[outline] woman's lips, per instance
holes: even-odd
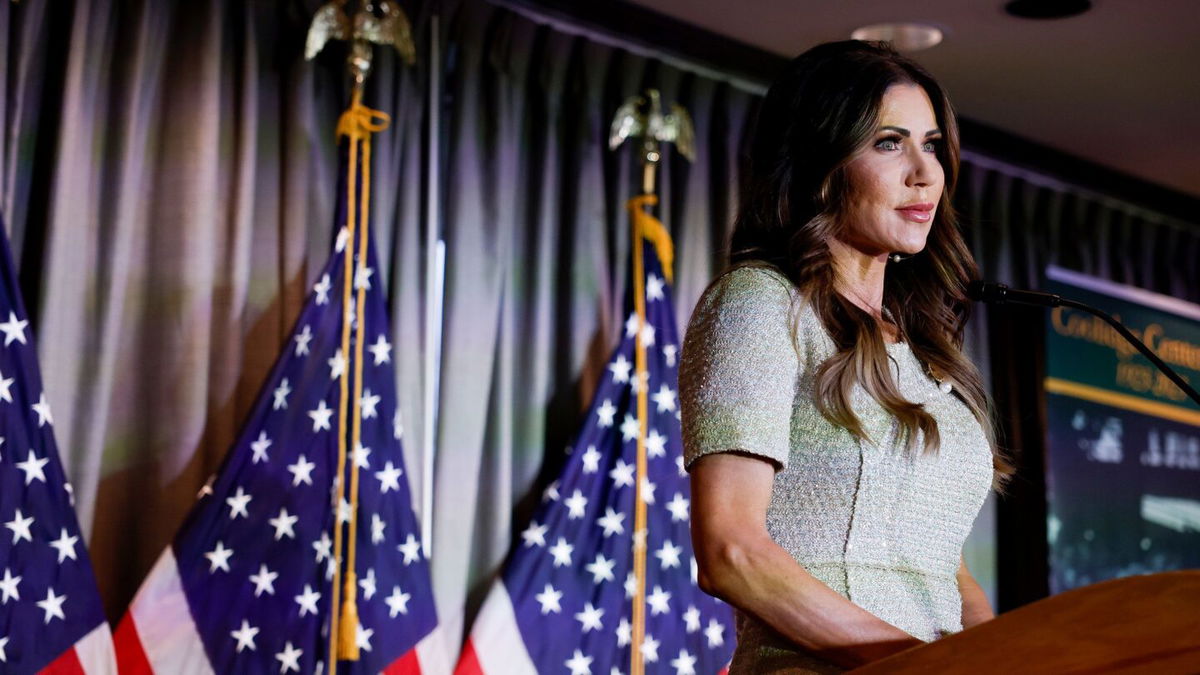
[[[906,219],[912,222],[923,223],[927,223],[932,219],[933,211],[936,205],[926,203],[908,205],[897,209]]]

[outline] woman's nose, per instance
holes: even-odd
[[[908,170],[906,176],[906,184],[913,187],[926,187],[937,181],[941,173],[941,167],[936,158],[929,153],[922,151],[910,153]]]

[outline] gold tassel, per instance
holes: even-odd
[[[652,206],[658,203],[657,195],[647,194],[634,197],[628,201],[628,207],[632,218],[637,220],[643,237],[652,243],[660,260],[667,283],[673,283],[673,261],[674,253],[672,239],[664,224],[652,215],[643,210],[642,206]]]
[[[339,621],[338,656],[339,660],[354,661],[359,660],[360,654],[357,642],[358,617],[356,603],[356,573],[352,570],[346,570],[341,613]]]

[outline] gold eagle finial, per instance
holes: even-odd
[[[364,0],[351,20],[344,10],[349,0],[333,0],[320,7],[315,14],[309,29],[306,42],[305,58],[311,60],[322,50],[331,39],[351,41],[351,53],[347,60],[351,72],[359,86],[365,80],[371,66],[371,44],[391,45],[408,65],[415,63],[415,52],[409,19],[394,0]]]
[[[660,91],[648,88],[645,96],[635,95],[627,98],[617,110],[610,126],[609,149],[617,149],[627,138],[641,138],[644,166],[644,187],[646,194],[653,191],[653,168],[661,158],[660,144],[664,142],[675,144],[680,154],[690,161],[695,160],[695,138],[692,120],[686,110],[678,104],[672,104],[670,113],[664,114]]]
[[[661,142],[675,143],[680,153],[691,162],[695,159],[694,130],[690,116],[680,104],[672,104],[670,114],[664,114],[660,91],[653,89],[648,89],[645,97],[637,95],[628,97],[618,109],[611,124],[609,143],[610,149],[615,149],[628,138],[639,137],[643,139],[647,148],[653,147],[657,154],[657,145]],[[643,111],[648,102],[648,109]]]

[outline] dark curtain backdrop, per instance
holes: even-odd
[[[0,202],[21,266],[59,439],[111,617],[118,616],[236,434],[328,251],[336,174],[334,124],[346,100],[338,48],[307,64],[301,54],[304,32],[317,1],[164,3],[150,0],[23,0],[19,6],[0,1],[0,130]],[[406,1],[418,44],[419,65],[407,70],[379,49],[366,102],[393,115],[392,127],[375,139],[372,215],[388,282],[406,434],[407,475],[420,505],[425,292],[427,191],[434,180],[448,254],[434,489],[433,570],[440,613],[450,635],[461,635],[543,484],[554,474],[621,325],[630,238],[623,203],[640,180],[631,150],[607,151],[608,121],[622,99],[653,85],[692,111],[699,153],[694,165],[670,152],[660,175],[661,216],[676,239],[676,315],[682,326],[701,291],[719,269],[737,200],[738,160],[761,91],[479,0],[438,3],[441,63],[427,62],[433,3]],[[1074,188],[1069,176],[1052,178],[968,153],[958,199],[968,237],[988,277],[1033,286],[1046,262],[1199,301],[1200,227],[1160,217],[1149,204],[1133,205]],[[999,338],[996,327],[1016,324],[995,312],[972,325],[970,350],[992,371],[997,393],[1028,358],[1020,347],[1028,331]],[[1012,425],[1037,411],[1029,395],[997,396],[1011,445],[1023,443]],[[987,512],[976,558],[989,565],[994,541]],[[436,144],[425,133],[431,108],[442,124]],[[444,170],[435,178],[425,171],[430,152],[438,152]],[[443,96],[430,101],[431,77],[437,76]]]

